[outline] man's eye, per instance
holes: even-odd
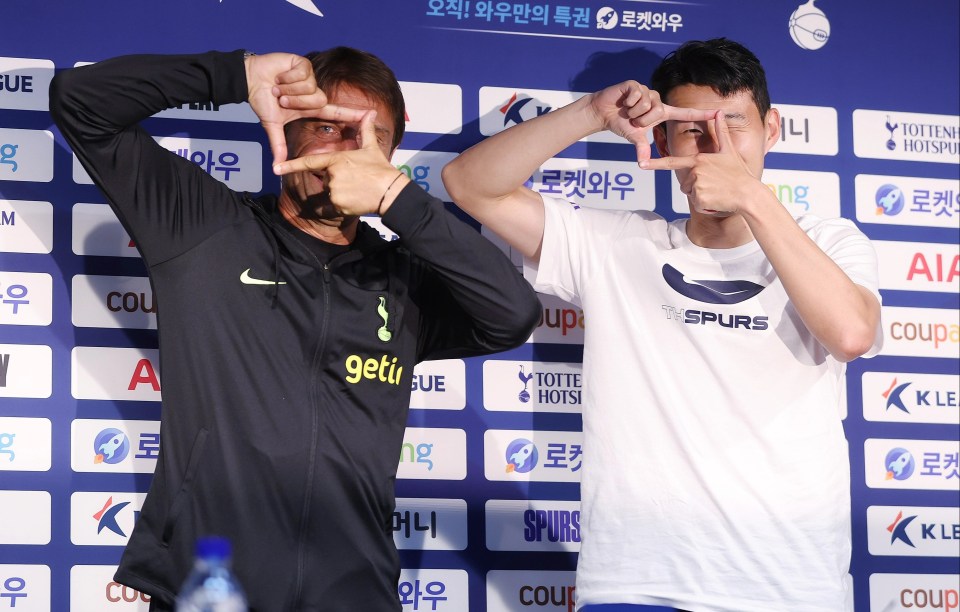
[[[311,129],[313,133],[316,137],[328,140],[339,136],[340,131],[337,125],[317,123],[312,126]]]
[[[702,134],[702,130],[698,128],[689,128],[682,133],[696,135]]]

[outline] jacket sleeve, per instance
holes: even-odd
[[[412,182],[402,191],[382,219],[385,225],[397,233],[404,245],[427,269],[422,284],[416,291],[422,316],[418,356],[422,360],[479,355],[515,348],[527,340],[539,321],[541,306],[536,294],[506,255],[477,231],[444,209],[443,203]]]
[[[134,55],[115,58],[94,64],[60,71],[54,78],[50,90],[50,111],[61,133],[136,243],[148,265],[154,265],[180,254],[238,218],[237,194],[192,162],[164,149],[138,123],[161,110],[193,102],[234,103],[247,101],[246,82],[242,50],[229,53],[216,52],[194,55]]]

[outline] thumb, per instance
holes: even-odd
[[[360,122],[360,147],[363,149],[378,148],[376,133],[375,121],[377,114],[376,110],[370,110],[363,115]]]
[[[725,120],[724,112],[722,110],[716,112],[715,119],[715,129],[719,152],[723,152],[732,148],[733,144],[730,135],[728,126]]]
[[[640,163],[650,160],[651,156],[651,148],[646,130],[638,130],[640,129],[630,132],[626,136],[627,140],[633,144],[636,150],[637,162]]]
[[[270,123],[265,123],[263,127],[268,139],[270,147],[274,165],[287,160],[287,146],[285,137],[284,126],[280,124]]]

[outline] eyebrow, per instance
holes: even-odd
[[[747,121],[747,118],[745,114],[740,112],[730,112],[724,114],[725,120],[730,121]],[[713,120],[711,119],[707,120],[696,121],[686,120],[671,120],[670,122],[678,124],[689,123],[705,123]]]

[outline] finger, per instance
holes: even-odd
[[[636,139],[631,139],[635,147],[638,163],[642,163],[650,160],[651,156],[651,147],[644,133],[640,133]]]
[[[273,167],[274,174],[279,175],[285,175],[295,172],[306,171],[316,173],[326,170],[332,163],[334,158],[335,152],[323,153],[286,160],[280,163],[275,163]]]
[[[670,156],[669,157],[650,159],[645,161],[641,161],[639,165],[642,169],[649,170],[668,170],[685,169],[694,167],[696,163],[696,156],[682,156],[678,157]]]
[[[321,90],[314,90],[303,95],[291,94],[293,95],[278,94],[275,87],[274,95],[277,95],[279,105],[283,108],[295,110],[302,110],[319,109],[327,105],[327,99]]]
[[[287,146],[283,126],[271,123],[263,125],[269,143],[274,164],[285,161],[287,156]]]
[[[359,132],[360,134],[360,147],[364,149],[377,148],[377,143],[375,120],[377,114],[375,110],[371,110],[364,113],[361,120]]]
[[[301,96],[305,97],[314,96],[320,98],[324,104],[328,101],[323,91],[319,89],[313,81],[305,81],[302,80],[291,83],[272,85],[271,92],[275,97],[288,96]]]
[[[717,137],[718,147],[718,151],[722,152],[733,147],[729,131],[729,127],[726,123],[724,113],[721,111],[717,111],[715,121],[715,129]]]
[[[281,177],[281,183],[289,181],[298,197],[300,201],[304,201],[308,198],[305,182],[303,179],[304,175],[303,173],[294,173],[288,176]]]
[[[639,83],[635,81],[625,81],[619,85],[622,96],[622,107],[631,108],[637,104],[643,97],[643,90]]]
[[[652,104],[642,111],[637,110],[631,109],[630,118],[631,125],[642,128],[649,128],[665,121],[665,115],[663,105]]]
[[[327,104],[321,107],[314,107],[298,109],[301,117],[309,117],[341,122],[354,122],[361,121],[367,110],[355,109],[331,104]]]
[[[691,108],[685,108],[675,107],[664,104],[664,120],[685,121],[691,121],[695,122],[702,121],[708,121],[714,119],[718,111],[716,110],[703,110]]]
[[[314,87],[316,86],[315,76],[312,69],[312,65],[305,57],[295,56],[292,59],[290,68],[276,75],[275,80],[276,84],[286,84],[295,83],[299,81],[308,82],[312,82]]]

